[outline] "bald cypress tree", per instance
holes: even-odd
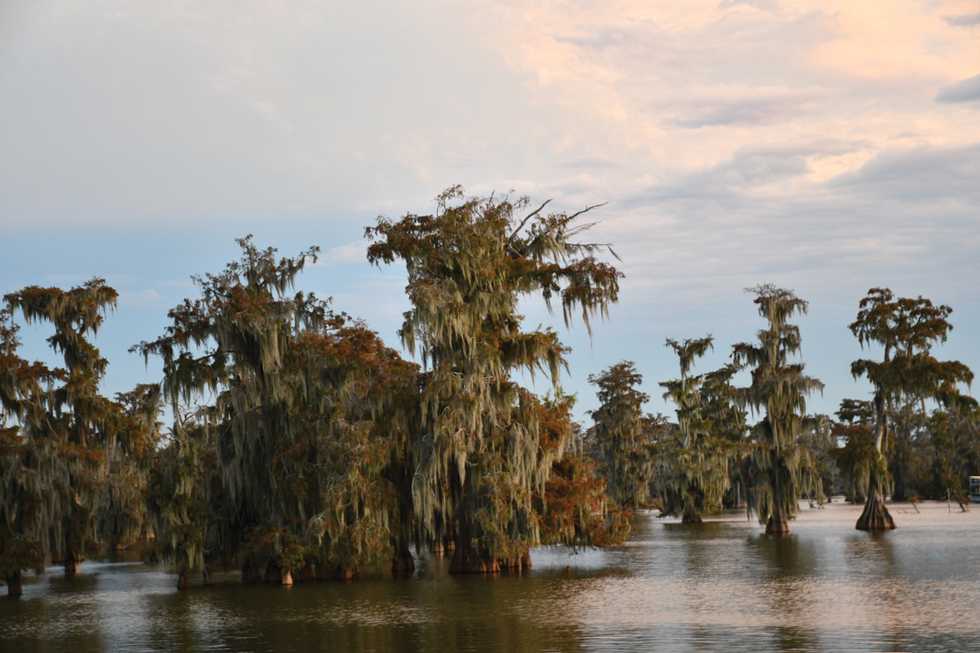
[[[179,414],[181,402],[201,402],[214,393],[215,403],[201,405],[192,421],[175,424],[171,449],[181,463],[157,479],[159,488],[179,487],[179,503],[163,496],[158,507],[173,538],[171,549],[187,572],[202,567],[205,542],[220,541],[222,557],[239,559],[245,579],[293,583],[293,574],[350,577],[363,565],[394,557],[395,545],[404,556],[412,511],[393,488],[405,472],[393,469],[403,461],[418,404],[416,366],[403,361],[366,328],[313,295],[292,291],[296,276],[318,256],[314,247],[294,257],[278,257],[273,248],[259,249],[249,236],[239,240],[241,258],[228,264],[221,273],[195,277],[201,295],[170,310],[171,324],[160,338],[134,347],[145,356],[160,355],[164,365],[164,394]],[[214,459],[219,464],[225,536],[216,539],[208,524],[214,519],[203,506],[215,503],[205,470],[209,447],[216,448]]]
[[[127,392],[117,394],[115,398],[115,416],[107,430],[106,455],[106,472],[97,513],[97,531],[100,539],[108,548],[108,552],[115,552],[141,540],[145,541],[150,531],[150,517],[147,511],[147,491],[149,474],[155,451],[161,438],[159,420],[161,408],[160,384],[142,384]]]
[[[803,363],[790,363],[791,358],[800,352],[801,341],[799,327],[789,322],[795,315],[806,314],[807,302],[789,291],[769,284],[751,289],[760,314],[769,325],[758,332],[758,343],[738,343],[733,348],[733,358],[735,365],[751,367],[751,385],[740,389],[739,398],[746,405],[757,411],[764,411],[764,417],[753,429],[754,444],[750,464],[751,471],[750,502],[761,523],[766,524],[766,534],[784,535],[789,532],[789,521],[797,513],[799,498],[816,476],[807,473],[808,460],[807,453],[799,444],[806,412],[806,397],[815,390],[822,390],[823,386],[818,380],[805,375]]]
[[[738,432],[732,440],[731,431],[744,428],[744,414],[734,407],[733,395],[728,384],[735,370],[727,368],[708,374],[692,375],[691,371],[696,360],[704,355],[713,345],[713,338],[708,337],[678,341],[668,338],[667,345],[679,358],[680,378],[660,383],[665,389],[664,398],[672,400],[677,408],[678,428],[661,442],[659,454],[663,459],[656,483],[663,500],[664,514],[681,516],[684,523],[701,523],[703,513],[721,511],[724,496],[730,485],[730,464],[738,450]]]
[[[643,407],[650,397],[637,388],[642,382],[642,376],[631,361],[624,361],[610,367],[599,375],[590,375],[588,381],[597,387],[597,397],[601,405],[590,413],[593,419],[592,439],[597,450],[600,472],[606,481],[608,494],[620,507],[632,510],[646,503],[654,470],[653,441]]]
[[[451,568],[455,572],[493,572],[503,568],[522,568],[529,563],[528,549],[540,539],[533,497],[544,492],[554,461],[560,457],[572,434],[567,431],[557,446],[544,446],[539,400],[511,379],[516,372],[545,373],[557,388],[565,350],[553,329],[523,330],[517,303],[521,298],[535,296],[561,303],[566,323],[579,310],[587,325],[594,314],[603,314],[618,295],[619,271],[593,256],[602,246],[576,240],[590,225],[577,221],[586,212],[545,214],[546,203],[530,211],[527,200],[464,197],[461,189],[455,186],[439,196],[434,214],[408,214],[396,221],[381,219],[365,233],[372,241],[367,258],[378,265],[404,260],[408,274],[407,291],[412,307],[406,314],[400,333],[404,344],[424,361],[417,467],[412,482],[412,497],[420,527],[430,545],[449,537],[456,544]]]
[[[972,382],[973,372],[965,365],[957,361],[939,361],[932,354],[933,345],[945,342],[952,327],[948,320],[953,309],[944,305],[936,305],[926,298],[896,298],[888,288],[872,288],[860,302],[856,318],[849,328],[863,347],[878,346],[882,351],[882,360],[860,359],[852,362],[851,371],[855,378],[865,377],[873,385],[874,449],[869,465],[867,497],[864,510],[856,523],[856,529],[873,531],[893,529],[895,524],[885,504],[890,482],[886,455],[892,443],[889,414],[894,403],[900,399],[924,400],[956,394],[956,384]]]
[[[31,569],[41,571],[51,550],[50,533],[58,528],[64,509],[64,498],[67,494],[65,469],[58,457],[58,438],[46,425],[50,398],[49,389],[63,379],[64,372],[19,357],[19,326],[14,322],[9,308],[3,306],[0,310],[0,571],[6,583],[8,596],[15,598],[22,594],[22,572]]]
[[[108,363],[89,339],[97,334],[107,312],[115,306],[117,293],[102,280],[97,278],[69,290],[31,286],[5,296],[10,311],[19,311],[27,322],[49,323],[55,332],[47,339],[51,348],[63,358],[64,368],[32,375],[35,383],[44,378],[57,384],[40,394],[32,387],[20,387],[12,403],[21,418],[21,428],[32,441],[44,443],[45,448],[53,447],[54,453],[45,457],[48,467],[46,474],[56,500],[56,513],[50,516],[51,551],[63,561],[66,576],[74,575],[88,543],[95,535],[97,513],[106,467],[106,447],[118,422],[119,406],[98,393]]]

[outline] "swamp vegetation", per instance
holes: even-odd
[[[217,272],[193,277],[197,293],[169,311],[163,333],[133,346],[133,353],[162,362],[163,379],[108,399],[98,390],[108,364],[92,341],[118,298],[102,278],[71,289],[30,287],[6,295],[0,314],[0,571],[10,596],[21,594],[22,574],[58,560],[70,576],[80,560],[137,545],[174,566],[181,589],[215,570],[239,569],[243,582],[293,583],[318,579],[349,579],[374,572],[410,573],[422,553],[448,557],[451,573],[519,572],[530,567],[533,546],[603,547],[624,541],[637,509],[654,507],[689,524],[727,508],[747,508],[773,536],[788,533],[801,499],[822,502],[835,493],[865,505],[857,529],[893,529],[885,498],[965,498],[967,476],[980,473],[980,410],[961,389],[973,379],[966,365],[934,357],[950,330],[950,308],[875,287],[860,301],[851,332],[882,357],[854,361],[851,373],[872,383],[871,400],[845,399],[835,417],[808,414],[806,399],[824,386],[805,373],[798,320],[808,304],[791,291],[764,284],[750,290],[763,324],[753,341],[734,344],[726,366],[696,374],[697,361],[717,343],[710,337],[666,341],[679,362],[679,377],[659,384],[676,408],[676,419],[644,413],[643,380],[632,361],[622,361],[591,377],[600,401],[587,426],[573,422],[573,403],[560,384],[568,350],[552,328],[527,329],[518,307],[523,300],[560,306],[565,324],[588,328],[618,300],[621,273],[610,245],[585,241],[593,206],[574,213],[552,213],[523,199],[467,197],[455,186],[439,196],[434,213],[381,220],[366,230],[370,263],[405,266],[410,304],[399,333],[407,359],[367,326],[316,295],[297,289],[302,271],[321,255],[315,247],[289,257],[242,237],[240,257]],[[64,363],[54,367],[20,358],[20,324],[39,323],[52,331],[47,342]],[[521,374],[546,377],[550,388],[543,396],[518,383]]]

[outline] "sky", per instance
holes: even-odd
[[[325,255],[300,278],[299,287],[334,298],[335,307],[362,318],[393,347],[406,303],[404,268],[368,266],[362,233],[378,217],[432,211],[435,194],[456,183],[471,193],[526,195],[567,211],[603,201],[592,238],[614,243],[624,275],[620,301],[589,338],[580,322],[567,329],[536,300],[522,305],[529,326],[554,325],[573,350],[563,387],[578,396],[577,416],[596,406],[587,377],[623,359],[633,360],[644,375],[650,412],[672,412],[656,383],[676,375],[676,362],[663,340],[713,334],[717,347],[701,363],[703,372],[725,363],[734,342],[752,339],[762,324],[744,288],[766,282],[793,289],[811,304],[801,321],[804,363],[827,387],[810,401],[810,411],[833,412],[842,397],[868,397],[868,386],[849,377],[850,361],[864,355],[847,328],[866,289],[886,285],[902,296],[922,295],[953,307],[954,332],[938,353],[980,370],[980,6],[978,0],[802,0],[614,0],[357,2],[0,0],[0,293],[33,284],[67,287],[99,275],[121,292],[97,342],[111,363],[103,388],[111,393],[160,378],[159,366],[126,351],[132,344],[161,334],[168,309],[195,292],[189,275],[217,271],[236,254],[235,238],[248,233],[288,255],[318,244]],[[24,330],[25,355],[48,360],[42,328]]]

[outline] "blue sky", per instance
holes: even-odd
[[[750,339],[761,324],[743,288],[766,281],[792,288],[812,303],[803,321],[804,361],[828,387],[811,409],[832,412],[841,398],[868,392],[848,375],[849,362],[862,354],[846,328],[865,289],[879,285],[953,305],[955,331],[941,353],[980,370],[980,35],[980,12],[975,1],[817,2],[511,2],[324,3],[216,2],[132,3],[104,0],[82,3],[9,0],[0,6],[0,93],[5,105],[0,131],[0,291],[33,283],[65,286],[103,275],[122,295],[98,342],[112,363],[105,387],[111,393],[159,376],[127,348],[162,331],[167,309],[193,292],[188,275],[217,270],[236,253],[233,238],[247,233],[287,254],[318,243],[325,257],[302,277],[301,287],[334,297],[337,308],[362,317],[393,346],[405,303],[402,268],[373,269],[364,262],[361,232],[377,216],[429,210],[436,192],[458,182],[474,193],[515,191],[569,210],[604,200],[595,237],[615,243],[626,275],[620,302],[590,340],[579,323],[568,333],[534,301],[526,306],[529,324],[554,324],[574,350],[565,387],[579,395],[578,415],[595,405],[586,376],[627,357],[646,375],[651,412],[670,412],[655,383],[676,373],[663,339],[715,335],[717,344],[702,369],[722,364],[733,341]],[[38,329],[25,332],[27,354],[47,358]]]

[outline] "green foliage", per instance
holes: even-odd
[[[8,438],[14,454],[5,461],[6,476],[10,481],[5,490],[4,503],[15,506],[14,511],[23,511],[27,501],[35,514],[29,518],[9,514],[8,528],[38,545],[43,559],[52,552],[64,559],[67,573],[74,573],[75,563],[82,557],[88,541],[95,536],[96,516],[107,464],[106,449],[113,440],[120,413],[119,405],[99,395],[98,386],[108,363],[89,339],[97,334],[106,312],[115,306],[117,293],[98,278],[69,290],[31,286],[6,296],[5,324],[10,325],[13,313],[18,310],[27,322],[49,322],[55,331],[47,340],[52,349],[63,356],[64,369],[49,369],[37,363],[30,364],[16,357],[16,327],[4,326],[3,389],[0,394],[5,413],[17,419],[18,424]]]
[[[165,445],[154,453],[148,479],[147,502],[160,555],[172,562],[180,574],[205,570],[208,553],[220,546],[221,538],[212,525],[221,523],[224,504],[219,490],[220,482],[215,433],[205,425],[178,413],[176,422]]]
[[[696,360],[713,347],[713,338],[709,337],[679,341],[668,339],[667,344],[678,357],[681,377],[660,383],[666,391],[663,396],[677,406],[678,428],[668,430],[659,443],[658,454],[662,461],[657,472],[655,484],[663,505],[662,514],[681,516],[686,523],[699,522],[703,513],[720,511],[725,493],[730,488],[732,463],[737,460],[745,426],[745,414],[735,401],[736,392],[730,381],[737,370],[731,365],[707,374],[691,376],[690,372]]]
[[[858,529],[892,528],[894,525],[883,502],[891,481],[886,460],[895,439],[890,430],[889,415],[900,400],[924,402],[928,398],[952,399],[958,395],[958,384],[972,382],[973,374],[968,367],[957,361],[938,361],[931,353],[932,347],[945,341],[952,326],[947,320],[953,309],[944,305],[935,305],[927,298],[896,298],[890,289],[873,287],[860,302],[856,319],[849,327],[863,347],[876,345],[882,348],[882,360],[859,359],[852,363],[851,372],[855,378],[866,377],[874,387],[874,409],[875,451],[868,467],[868,495],[865,510],[858,522]]]
[[[779,533],[788,532],[788,520],[795,516],[800,498],[803,494],[817,491],[812,457],[800,444],[806,410],[806,397],[815,390],[822,390],[823,386],[818,380],[805,375],[803,363],[789,363],[790,357],[799,354],[801,341],[798,327],[788,321],[796,315],[806,313],[808,303],[788,291],[767,284],[752,289],[760,315],[767,320],[768,326],[758,332],[758,344],[740,343],[733,346],[733,361],[738,367],[747,366],[751,368],[751,385],[739,390],[738,399],[753,410],[765,412],[765,416],[752,430],[753,447],[748,470],[752,481],[749,495],[750,503],[761,523],[767,523],[767,532]]]
[[[170,310],[171,323],[161,338],[134,347],[145,356],[158,355],[164,360],[164,395],[176,408],[180,402],[200,401],[214,393],[216,401],[199,412],[202,427],[217,438],[176,439],[177,453],[187,451],[189,469],[175,471],[176,479],[196,479],[194,488],[206,482],[196,470],[195,440],[216,448],[211,454],[220,465],[221,492],[226,501],[219,519],[231,536],[221,539],[221,557],[238,556],[248,565],[271,563],[287,571],[295,560],[284,543],[301,540],[317,552],[320,564],[353,569],[390,552],[392,538],[407,537],[403,503],[393,485],[404,457],[417,414],[416,368],[385,347],[375,334],[311,294],[288,294],[304,265],[317,259],[315,247],[292,258],[277,258],[275,249],[258,249],[248,237],[239,240],[241,258],[228,264],[222,273],[194,278],[201,295]],[[192,570],[201,565],[198,543],[207,531],[208,511],[187,509],[175,523],[177,533],[192,527],[195,534],[184,547],[195,554],[183,555]],[[258,534],[278,533],[274,538],[259,537],[271,546],[272,558],[263,554],[262,562],[246,559],[257,551],[270,552],[269,547],[241,546]],[[196,489],[187,498],[196,502]]]
[[[867,496],[869,477],[871,466],[876,460],[875,439],[873,426],[874,410],[871,402],[844,398],[837,413],[838,420],[833,427],[835,437],[844,440],[844,446],[836,452],[837,462],[843,473],[843,489],[848,499],[853,502],[864,502]]]
[[[427,369],[422,389],[421,422],[411,494],[424,541],[431,544],[452,536],[456,540],[455,570],[493,569],[498,560],[513,561],[540,539],[532,496],[543,493],[554,462],[561,457],[570,433],[554,444],[545,441],[541,432],[539,400],[511,380],[514,372],[547,373],[557,391],[565,350],[553,330],[524,331],[517,308],[521,297],[539,296],[550,306],[559,300],[566,323],[579,311],[587,326],[594,315],[603,315],[618,296],[619,272],[593,255],[604,246],[575,240],[591,225],[577,221],[588,209],[572,214],[543,214],[547,202],[519,217],[529,206],[527,199],[466,198],[458,186],[439,195],[434,215],[408,214],[396,222],[382,219],[365,233],[372,242],[367,257],[375,264],[404,260],[408,274],[407,292],[411,305],[400,332],[404,345],[420,355]]]
[[[589,375],[589,382],[596,386],[600,407],[590,413],[593,419],[592,439],[598,455],[600,472],[607,482],[607,490],[611,499],[618,505],[633,510],[647,502],[654,469],[653,442],[647,419],[641,409],[650,397],[637,389],[642,382],[642,377],[629,360],[612,366],[599,375]]]
[[[118,409],[106,444],[107,468],[97,512],[97,530],[100,540],[107,543],[110,550],[116,550],[147,538],[150,532],[146,498],[150,468],[155,450],[160,440],[158,419],[161,407],[160,387],[156,384],[139,385],[134,390],[116,395]]]

